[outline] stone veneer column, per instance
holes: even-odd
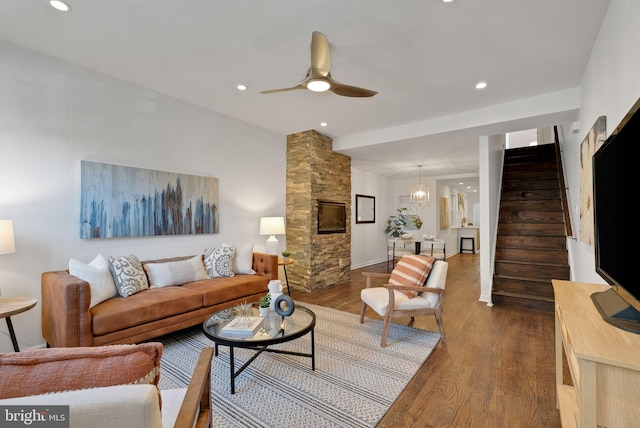
[[[350,279],[351,253],[351,157],[333,152],[331,138],[311,130],[287,136],[286,212],[286,234],[287,246],[296,262],[286,268],[290,286],[299,290],[310,291],[320,289]],[[346,203],[346,233],[317,234],[318,199]]]

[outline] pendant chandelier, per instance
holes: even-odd
[[[430,191],[429,187],[421,183],[421,169],[422,165],[420,163],[418,166],[419,172],[418,179],[418,183],[411,186],[410,200],[411,204],[418,205],[422,206],[427,204],[430,200]]]

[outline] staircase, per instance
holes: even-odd
[[[561,170],[559,171],[554,143],[506,150],[504,164],[493,282],[492,300],[495,305],[507,305],[549,311],[554,310],[554,297],[551,279],[571,279],[566,244],[565,219],[562,200]]]

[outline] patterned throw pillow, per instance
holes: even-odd
[[[210,278],[223,277],[232,277],[235,275],[233,269],[233,260],[235,255],[236,247],[234,246],[224,246],[222,247],[205,249],[204,254],[204,263],[207,272]]]
[[[423,286],[428,276],[435,261],[435,257],[428,257],[417,255],[404,255],[396,265],[392,272],[389,280],[389,284],[394,285],[421,287]],[[409,290],[398,290],[410,298],[416,297],[420,292],[420,288],[415,291]]]
[[[89,283],[91,294],[90,308],[105,300],[109,299],[118,295],[118,291],[113,280],[108,260],[104,256],[99,254],[88,265],[75,259],[71,258],[69,262],[69,273],[78,278]]]
[[[132,295],[148,288],[149,286],[147,278],[141,263],[134,254],[129,256],[109,257],[110,269],[119,294],[123,297],[128,297]]]

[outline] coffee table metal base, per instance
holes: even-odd
[[[248,360],[235,372],[234,346],[227,345],[230,351],[229,359],[230,371],[230,386],[231,394],[235,394],[235,378],[241,374],[262,352],[267,352],[311,358],[311,362],[312,370],[315,371],[315,344],[314,331],[313,328],[310,332],[311,336],[311,353],[304,353],[275,349],[271,349],[267,346],[253,347],[240,347],[242,348],[256,351],[256,353]],[[215,356],[218,356],[219,343],[215,343]]]

